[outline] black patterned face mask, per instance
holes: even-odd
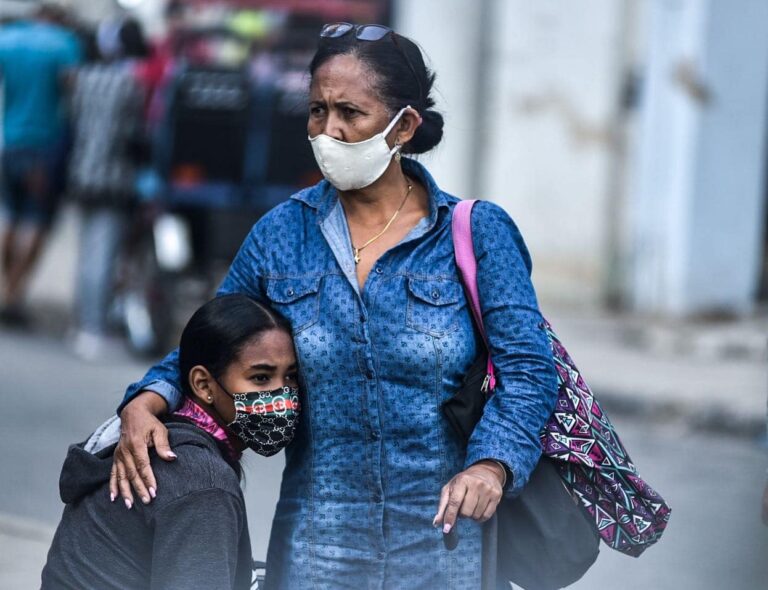
[[[259,454],[267,457],[276,454],[294,438],[300,407],[297,388],[283,387],[270,391],[259,391],[231,394],[222,387],[225,392],[233,398],[236,412],[235,419],[226,426],[246,445]]]

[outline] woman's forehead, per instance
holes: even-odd
[[[311,82],[310,93],[312,100],[331,100],[337,102],[343,101],[375,103],[381,102],[373,87],[374,75],[368,66],[354,55],[346,54],[332,57],[316,69]]]

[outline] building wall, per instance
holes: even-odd
[[[613,0],[582,0],[578,2],[497,0],[489,36],[495,41],[489,61],[488,108],[492,114],[488,123],[483,172],[483,193],[502,204],[518,222],[534,256],[538,289],[545,298],[584,304],[600,301],[605,286],[608,257],[611,199],[616,199],[612,175],[616,172],[616,120],[625,54],[622,33],[624,3]]]
[[[764,171],[768,66],[768,4],[762,0],[740,0],[737,4],[727,0],[671,1],[653,0],[649,22],[649,52],[638,145],[634,153],[637,169],[632,194],[632,279],[629,288],[636,309],[657,314],[686,315],[714,312],[748,313],[754,308],[762,256],[764,213]]]
[[[446,111],[446,142],[427,162],[444,187],[466,197],[472,196],[495,201],[504,207],[518,223],[533,255],[537,288],[542,298],[581,303],[598,302],[604,293],[610,236],[608,226],[614,187],[616,136],[615,127],[625,50],[622,35],[625,3],[612,0],[585,0],[575,3],[552,0],[483,0],[475,2],[428,0],[413,2],[396,2],[397,28],[405,34],[413,36],[426,50],[438,73],[440,106]]]
[[[419,157],[426,164],[444,190],[465,198],[478,194],[479,188],[474,180],[475,138],[477,127],[477,93],[478,62],[482,44],[481,31],[483,13],[489,0],[466,1],[462,0],[395,0],[394,5],[394,28],[418,43],[426,57],[426,62],[437,74],[435,89],[436,109],[442,113],[445,121],[443,141],[430,154]]]
[[[572,3],[558,0],[482,0],[470,3],[453,0],[400,0],[395,4],[398,29],[420,41],[438,72],[438,99],[446,115],[446,142],[426,161],[443,187],[464,197],[474,196],[499,202],[519,224],[534,258],[534,281],[543,300],[589,305],[619,301],[640,312],[677,316],[718,311],[749,313],[755,306],[765,227],[764,170],[768,66],[768,2],[761,0],[581,0]],[[626,110],[621,101],[626,81],[636,65],[639,75],[637,111]]]

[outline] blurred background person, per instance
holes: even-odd
[[[165,29],[164,34],[151,43],[150,55],[138,68],[138,76],[147,89],[146,97],[147,117],[149,125],[157,125],[164,111],[163,91],[169,81],[175,59],[174,51],[184,26],[184,21],[187,8],[182,0],[170,0],[166,5],[163,10]]]
[[[77,272],[75,307],[76,333],[74,339],[74,351],[84,358],[93,359],[103,350],[108,331],[107,319],[115,275],[115,264],[128,227],[136,200],[136,177],[145,143],[143,113],[145,91],[137,76],[138,65],[149,53],[141,26],[136,20],[123,18],[101,22],[97,32],[97,44],[100,60],[81,67],[74,75],[72,101],[74,139],[69,171],[69,187],[71,195],[79,205],[82,222]]]
[[[67,128],[64,105],[64,90],[67,72],[81,60],[81,46],[76,36],[60,24],[65,20],[63,11],[55,6],[43,5],[28,19],[21,19],[0,28],[0,72],[4,87],[2,182],[2,198],[7,217],[2,237],[2,291],[0,295],[0,322],[20,326],[27,322],[22,306],[25,285],[38,259],[54,218],[61,193],[67,142]]]

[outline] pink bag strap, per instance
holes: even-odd
[[[476,200],[462,200],[455,206],[452,218],[452,235],[456,262],[462,279],[476,325],[482,337],[488,354],[487,363],[487,377],[483,387],[491,391],[495,390],[496,385],[495,370],[491,357],[490,347],[484,326],[480,304],[477,282],[477,262],[475,256],[472,237],[471,218],[471,212]]]

